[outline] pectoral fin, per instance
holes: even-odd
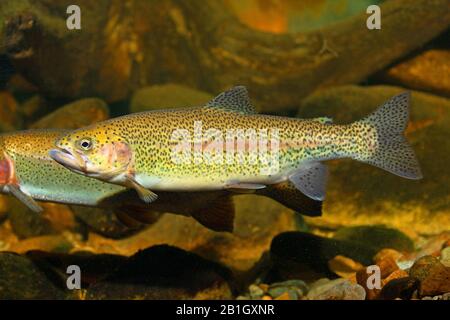
[[[154,201],[158,198],[157,194],[147,189],[140,184],[135,180],[132,178],[128,178],[129,184],[133,189],[135,189],[139,196],[141,200],[145,202],[146,203],[150,203]]]
[[[234,227],[234,222],[235,210],[233,202],[230,196],[223,196],[218,198],[211,202],[209,206],[205,208],[197,210],[191,216],[204,226],[215,231],[219,231],[232,232]]]
[[[24,204],[31,210],[35,212],[39,213],[43,211],[42,207],[38,205],[36,201],[30,196],[21,191],[19,187],[17,186],[12,185],[8,185],[8,188],[12,195],[13,195]]]
[[[314,200],[323,201],[325,197],[325,192],[327,176],[327,167],[323,164],[319,162],[314,162],[300,169],[289,177],[289,179],[295,186],[299,190],[307,196]]]

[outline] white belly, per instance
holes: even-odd
[[[240,183],[253,184],[261,184],[266,185],[275,184],[286,180],[287,176],[282,174],[271,176],[248,177],[232,178],[226,180],[218,179],[213,180],[202,178],[170,178],[150,176],[139,174],[134,177],[138,183],[147,188],[153,191],[196,191],[219,190],[226,189],[231,185],[236,185]]]

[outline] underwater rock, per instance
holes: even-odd
[[[355,273],[364,268],[364,266],[358,262],[355,261],[351,259],[341,255],[338,255],[328,261],[328,268],[333,272],[339,276],[344,278],[348,278],[352,277]]]
[[[67,253],[71,251],[73,247],[73,243],[62,235],[45,235],[41,236],[31,237],[12,244],[9,247],[9,251],[10,251],[22,254],[33,250],[39,250],[48,252],[61,253]]]
[[[266,32],[277,33],[310,31],[339,22],[355,15],[363,11],[371,4],[378,4],[383,1],[377,0],[372,0],[350,1],[346,0],[336,3],[336,0],[324,0],[320,2],[312,1],[299,2],[294,0],[275,0],[267,2],[262,2],[258,0],[226,0],[226,2],[231,8],[241,22],[255,29]],[[346,10],[337,10],[337,7],[342,8]]]
[[[4,252],[0,252],[0,300],[9,299],[64,299],[69,295],[63,290],[59,288],[47,277],[45,273],[38,268],[32,261],[27,258],[14,253]]]
[[[105,209],[87,207],[75,206],[70,206],[75,216],[85,224],[93,231],[108,238],[119,239],[130,236],[139,232],[147,226],[143,224],[141,227],[132,229],[126,226],[120,222],[116,215]]]
[[[104,101],[96,98],[85,98],[63,106],[52,112],[31,125],[32,129],[44,128],[75,129],[108,119],[109,115],[109,111],[107,106]]]
[[[366,268],[365,268],[358,271],[355,276],[356,281],[359,285],[363,287],[366,293],[366,299],[369,300],[373,300],[377,299],[380,293],[381,289],[382,288],[371,287],[370,289],[368,286],[368,282],[369,278],[371,275],[371,273],[368,273]]]
[[[381,281],[383,286],[395,279],[398,279],[407,277],[410,275],[404,270],[398,269],[394,271]]]
[[[385,248],[381,250],[374,256],[373,261],[377,264],[383,262],[381,261],[390,260],[396,262],[401,259],[405,256],[401,253],[393,249]]]
[[[251,284],[249,287],[249,294],[251,299],[260,299],[262,298],[264,294],[264,290],[257,285],[255,284]]]
[[[264,110],[278,110],[295,106],[299,100],[319,88],[340,84],[357,83],[424,44],[448,28],[450,21],[447,0],[407,0],[385,1],[380,5],[383,13],[383,32],[374,32],[366,27],[367,13],[362,12],[339,23],[308,32],[276,35],[251,29],[240,22],[225,5],[223,1],[191,1],[182,4],[174,0],[147,1],[99,1],[93,6],[89,0],[78,0],[77,5],[91,9],[83,13],[83,31],[74,38],[73,31],[66,28],[65,19],[59,12],[65,12],[67,5],[58,1],[34,0],[31,6],[28,0],[0,2],[0,10],[5,18],[0,25],[0,37],[5,43],[0,49],[11,57],[17,69],[49,96],[71,98],[98,96],[109,102],[124,100],[137,88],[169,80],[212,92],[221,92],[238,82],[249,87],[257,105]],[[89,46],[89,50],[74,49]],[[103,34],[97,30],[107,30]]]
[[[414,264],[409,271],[410,276],[420,281],[420,289],[419,291],[421,296],[439,295],[445,293],[450,292],[450,267],[447,267],[439,261],[436,257],[430,256],[425,256],[418,259]]]
[[[404,300],[408,300],[412,298],[414,293],[419,287],[419,280],[409,277],[403,277],[401,278],[395,279],[389,282],[382,288],[380,293],[377,299],[386,300],[393,300],[399,298]]]
[[[442,295],[439,295],[431,297],[423,297],[422,300],[450,300],[450,293],[446,293]]]
[[[177,248],[165,245],[159,245],[140,251],[131,257],[113,273],[104,279],[91,285],[87,291],[87,299],[185,299],[232,299],[232,294],[230,286],[231,274],[227,269],[216,263],[202,258],[196,255]]]
[[[0,91],[0,132],[12,131],[18,129],[21,125],[21,119],[18,112],[18,105],[15,99],[12,94],[6,91]]]
[[[43,209],[43,213],[37,213],[32,211],[15,198],[9,197],[8,200],[9,207],[8,211],[8,215],[11,226],[15,234],[21,239],[46,235],[52,235],[59,234],[65,231],[81,232],[82,227],[74,218],[72,211],[65,205],[53,203],[39,203]]]
[[[7,84],[11,78],[14,74],[15,73],[14,68],[11,63],[8,57],[4,54],[0,54],[0,71],[1,69],[0,76],[0,90],[1,90],[5,89]]]
[[[62,233],[66,231],[70,231],[77,232],[81,230],[81,226],[75,218],[72,211],[68,206],[60,204],[54,203],[42,203],[41,206],[43,208],[43,212],[39,214],[44,219],[50,222],[53,230],[57,233]],[[29,214],[36,214],[33,212],[29,212]]]
[[[9,199],[4,195],[0,195],[0,224],[4,221],[5,221],[8,216],[9,206]]]
[[[382,279],[386,278],[387,277],[394,272],[398,270],[399,270],[399,266],[396,261],[389,257],[381,260],[376,261],[376,264],[380,269]]]
[[[404,252],[410,252],[414,250],[414,243],[410,238],[400,231],[395,229],[382,226],[357,226],[353,227],[346,227],[338,229],[333,238],[340,240],[345,240],[366,245],[369,245],[378,251],[382,249],[389,248]]]
[[[339,255],[345,256],[357,261],[365,265],[371,264],[372,257],[376,252],[373,248],[352,242],[326,238],[302,232],[286,232],[276,236],[273,240],[271,246],[270,254],[273,265],[272,273],[277,277],[284,279],[295,279],[310,280],[316,278],[318,273],[324,275],[332,275],[329,269],[328,261]]]
[[[448,185],[450,173],[447,169],[450,159],[450,155],[446,150],[450,150],[450,125],[450,100],[419,92],[412,92],[411,107],[411,119],[406,135],[416,153],[425,179],[414,181],[400,178],[369,165],[350,160],[340,160],[329,164],[330,174],[323,216],[316,219],[305,218],[308,224],[327,226],[345,226],[381,224],[401,230],[425,234],[435,234],[450,229],[450,194],[447,188],[441,187]],[[342,124],[354,121],[366,116],[391,97],[406,90],[402,88],[387,86],[362,87],[354,86],[343,86],[317,92],[303,101],[298,113],[300,118],[310,118],[324,116],[332,117],[335,123]]]
[[[33,212],[28,208],[22,204],[19,200],[11,197],[9,200],[10,205],[9,214],[9,220],[13,230],[16,235],[21,239],[29,238],[34,237],[45,235],[57,234],[58,233],[47,216]]]
[[[198,254],[204,258],[219,262],[236,272],[236,277],[244,277],[255,265],[260,259],[264,252],[268,251],[273,237],[281,232],[296,229],[295,213],[269,198],[253,195],[240,195],[232,197],[236,208],[234,228],[234,233],[220,232],[215,232],[203,226],[192,218],[173,214],[165,214],[155,223],[149,226],[145,230],[127,238],[116,241],[90,236],[85,245],[96,247],[98,242],[111,248],[109,252],[127,255],[150,246],[163,243],[178,247]]]
[[[369,269],[363,268],[357,271],[355,276],[356,282],[364,288],[366,292],[366,298],[369,300],[373,300],[378,299],[381,291],[382,287],[391,281],[395,279],[407,277],[410,275],[405,271],[400,269],[396,262],[399,257],[403,257],[402,255],[394,250],[390,249],[384,249],[375,255],[374,260],[375,264],[379,267],[381,280],[381,288],[371,287],[368,286],[368,282],[369,278],[373,275],[373,271],[369,272],[368,273]]]
[[[440,259],[441,263],[445,265],[446,267],[450,267],[450,246],[448,247],[447,247],[441,251]]]
[[[309,289],[308,285],[304,281],[296,279],[286,280],[288,281],[276,282],[269,284],[264,283],[260,283],[261,279],[257,279],[256,282],[250,285],[247,292],[237,297],[237,300],[298,300],[303,299],[306,295]]]
[[[450,231],[445,231],[428,239],[420,248],[415,254],[411,255],[410,259],[411,258],[416,259],[421,257],[427,255],[439,256],[441,254],[441,250],[447,246],[450,245]]]
[[[175,84],[167,84],[163,85],[158,85],[141,88],[134,92],[130,102],[130,112],[137,112],[162,109],[171,108],[182,108],[194,106],[200,106],[205,104],[213,98],[213,95],[183,85]]]
[[[47,103],[46,99],[42,96],[38,94],[36,94],[31,97],[23,102],[20,106],[20,110],[23,115],[27,120],[31,119],[35,119],[36,117],[37,116],[47,112],[48,111],[47,106],[46,108]]]
[[[429,49],[418,54],[406,60],[401,62],[382,72],[377,77],[381,81],[418,90],[426,91],[445,96],[450,97],[450,50],[440,49]]]
[[[38,88],[26,79],[21,75],[17,73],[14,73],[6,85],[6,90],[7,90],[15,95],[29,95],[38,93]]]
[[[280,296],[287,294],[289,300],[298,300],[305,296],[309,289],[307,285],[303,280],[297,280],[293,279],[295,280],[290,280],[281,282],[271,283],[267,291],[267,293],[274,299],[279,299]]]
[[[364,300],[366,295],[364,288],[345,279],[337,279],[333,280],[325,279],[321,279],[316,282],[312,284],[307,296],[308,300]]]
[[[59,286],[66,286],[67,276],[68,278],[67,267],[71,265],[75,265],[79,266],[82,272],[81,281],[81,288],[84,289],[90,285],[105,278],[114,272],[127,261],[128,257],[118,255],[104,254],[95,254],[91,252],[83,251],[77,251],[69,254],[65,253],[57,253],[34,250],[26,253],[26,256],[36,265],[42,270],[46,270],[48,274],[52,274],[54,281],[58,283]]]

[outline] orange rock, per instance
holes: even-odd
[[[15,99],[12,94],[6,91],[0,91],[0,128],[6,131],[10,131],[18,128],[20,120],[18,116],[18,105]]]
[[[424,91],[428,91],[442,95],[450,96],[450,78],[449,74],[450,68],[450,50],[440,49],[429,49],[390,68],[383,74],[382,79],[387,82],[401,85],[407,87],[417,89]]]
[[[72,246],[70,242],[63,237],[59,235],[45,235],[47,236],[42,236],[25,239],[18,242],[10,246],[9,250],[20,254],[25,253],[31,250],[40,250],[48,252],[69,252]]]
[[[388,276],[384,279],[382,281],[382,286],[383,286],[390,282],[390,281],[395,279],[408,277],[409,275],[406,271],[399,269],[393,272]]]
[[[29,93],[34,93],[38,91],[38,88],[23,77],[22,75],[18,74],[14,74],[9,80],[6,88],[12,92]]]
[[[377,264],[380,268],[381,274],[381,278],[384,279],[385,278],[395,271],[399,269],[399,268],[395,260],[391,257],[388,257],[384,259],[379,261],[378,262]]]
[[[288,292],[285,292],[279,296],[274,299],[276,300],[290,300],[290,297]]]
[[[73,129],[89,125],[93,123],[108,119],[109,115],[109,110],[104,101],[96,98],[84,98],[63,106],[51,113],[45,116],[30,126],[33,129],[50,128]]]
[[[351,259],[341,255],[337,255],[339,256],[336,256],[332,259],[328,261],[328,266],[331,271],[340,276],[344,278],[348,278],[353,276],[356,272],[362,269],[364,269],[364,266],[358,262],[355,261]]]
[[[347,279],[353,283],[357,283],[357,275],[356,277],[357,273],[355,271],[354,273],[348,276]]]
[[[269,285],[267,284],[262,283],[258,285],[264,292],[267,292],[268,288],[269,290]]]
[[[0,195],[0,217],[1,217],[8,212],[9,208],[8,197],[4,195]]]
[[[271,296],[267,295],[264,295],[262,298],[262,300],[273,300]]]
[[[61,232],[66,230],[70,230],[76,229],[77,223],[71,210],[68,206],[54,203],[42,203],[41,205],[44,210],[43,215],[45,218],[49,220],[52,226],[56,231]]]
[[[366,299],[370,300],[374,300],[377,299],[380,293],[381,289],[381,286],[379,289],[375,288],[371,289],[368,288],[367,281],[371,274],[368,274],[366,268],[359,270],[356,274],[356,279],[358,284],[362,286],[366,292]]]
[[[446,246],[446,243],[450,243],[450,231],[446,231],[439,234],[429,239],[428,240],[420,249],[417,253],[417,256],[420,257],[427,255],[439,256],[440,255],[440,251]]]
[[[403,257],[403,254],[394,249],[386,248],[387,249],[383,249],[376,254],[373,259],[376,264],[377,264],[381,261],[386,259],[391,258],[395,261]]]
[[[450,268],[441,263],[438,259],[430,255],[431,256],[425,256],[417,260],[411,268],[409,272],[411,277],[420,280],[420,296],[431,296],[438,295],[443,293],[450,292]]]

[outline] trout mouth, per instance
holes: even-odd
[[[75,172],[82,174],[87,174],[87,166],[86,164],[87,160],[81,155],[77,153],[72,152],[64,148],[58,149],[53,149],[49,151],[49,155],[53,160],[67,168]]]

